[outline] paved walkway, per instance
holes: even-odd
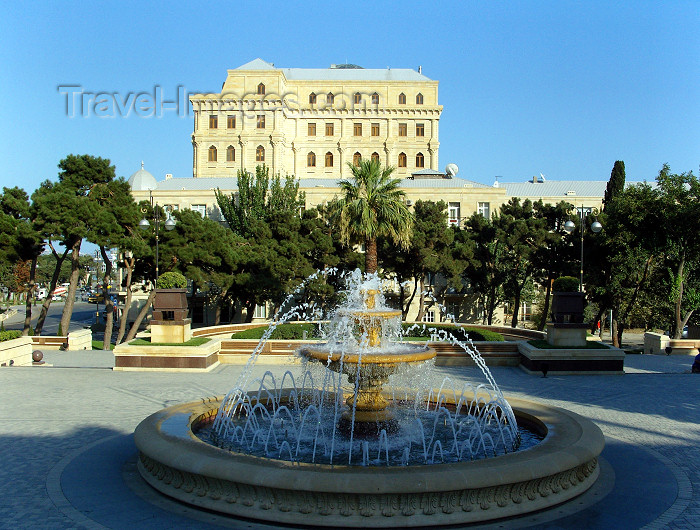
[[[229,519],[180,506],[144,487],[134,469],[135,449],[131,434],[138,423],[149,414],[172,404],[225,393],[235,382],[242,366],[222,366],[207,374],[123,372],[112,372],[112,355],[107,352],[48,352],[44,358],[52,367],[13,367],[0,369],[0,528],[208,528],[213,527],[270,528],[254,522]],[[607,443],[602,464],[603,478],[596,490],[581,501],[586,508],[576,514],[566,508],[523,519],[504,522],[493,527],[576,528],[700,528],[700,375],[690,374],[691,357],[627,355],[625,376],[530,376],[516,368],[497,367],[491,370],[504,394],[565,407],[594,420],[606,435]],[[481,380],[473,368],[436,367],[435,381],[447,375],[454,380]],[[259,375],[269,368],[279,374],[280,366],[259,366],[254,369]]]

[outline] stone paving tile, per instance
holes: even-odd
[[[144,417],[168,405],[205,396],[225,394],[237,381],[243,366],[222,366],[209,373],[170,373],[114,372],[108,369],[110,353],[50,352],[44,358],[55,367],[22,367],[0,368],[0,447],[2,451],[0,470],[0,528],[52,528],[101,527],[98,523],[63,503],[60,485],[61,464],[91,445],[119,434],[129,434]],[[642,447],[650,457],[662,461],[678,481],[678,497],[672,506],[646,528],[700,528],[700,403],[697,399],[700,376],[683,372],[689,359],[661,356],[627,355],[628,373],[623,376],[532,376],[514,368],[497,367],[491,370],[504,395],[539,401],[569,409],[595,421],[606,435]],[[436,383],[449,376],[458,382],[469,379],[480,383],[484,379],[475,368],[437,367],[431,376]],[[252,377],[259,377],[269,369],[281,376],[283,367],[261,365],[254,368]],[[157,526],[154,521],[142,521],[138,527]],[[200,524],[193,522],[190,527],[201,528]]]

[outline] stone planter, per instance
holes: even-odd
[[[552,303],[552,319],[555,324],[579,324],[583,323],[583,315],[585,304],[585,297],[584,293],[578,292],[554,292]]]

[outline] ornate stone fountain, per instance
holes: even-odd
[[[439,389],[429,391],[427,397],[397,389],[394,380],[406,365],[420,368],[436,354],[433,349],[389,340],[401,314],[385,307],[375,282],[357,281],[347,304],[334,314],[328,342],[306,348],[299,353],[311,362],[300,376],[285,371],[280,386],[270,371],[254,383],[247,378],[261,348],[257,348],[234,389],[224,397],[202,400],[164,409],[143,420],[134,433],[139,453],[138,469],[146,481],[162,493],[195,506],[242,517],[307,526],[408,527],[470,523],[520,515],[561,504],[585,492],[599,475],[598,457],[605,443],[601,432],[593,423],[566,410],[518,400],[506,401],[478,353],[464,347],[483,371],[486,382],[454,389],[444,382]],[[520,442],[519,425],[541,440],[525,450],[516,451]],[[322,371],[322,381],[314,380],[311,368]]]

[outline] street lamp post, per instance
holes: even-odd
[[[602,225],[598,221],[596,216],[600,213],[597,208],[591,208],[588,213],[582,204],[580,208],[576,208],[576,215],[578,215],[580,220],[580,231],[581,235],[580,240],[580,269],[579,292],[583,292],[583,274],[584,252],[584,233],[585,219],[589,213],[594,215],[596,218],[590,227],[591,231],[598,234],[602,229]],[[564,225],[564,231],[570,234],[575,230],[575,223],[568,219]]]
[[[152,193],[150,193],[150,200],[153,211],[153,219],[155,227],[156,255],[155,253],[155,266],[156,286],[159,276],[159,231],[160,219],[160,211],[157,203],[154,204]],[[172,217],[169,209],[166,210],[167,217],[164,226],[167,231],[171,231],[176,227],[176,222]],[[148,211],[145,207],[140,210],[144,216],[139,223],[139,227],[143,230],[147,230],[150,229],[151,225],[148,219],[145,218]]]

